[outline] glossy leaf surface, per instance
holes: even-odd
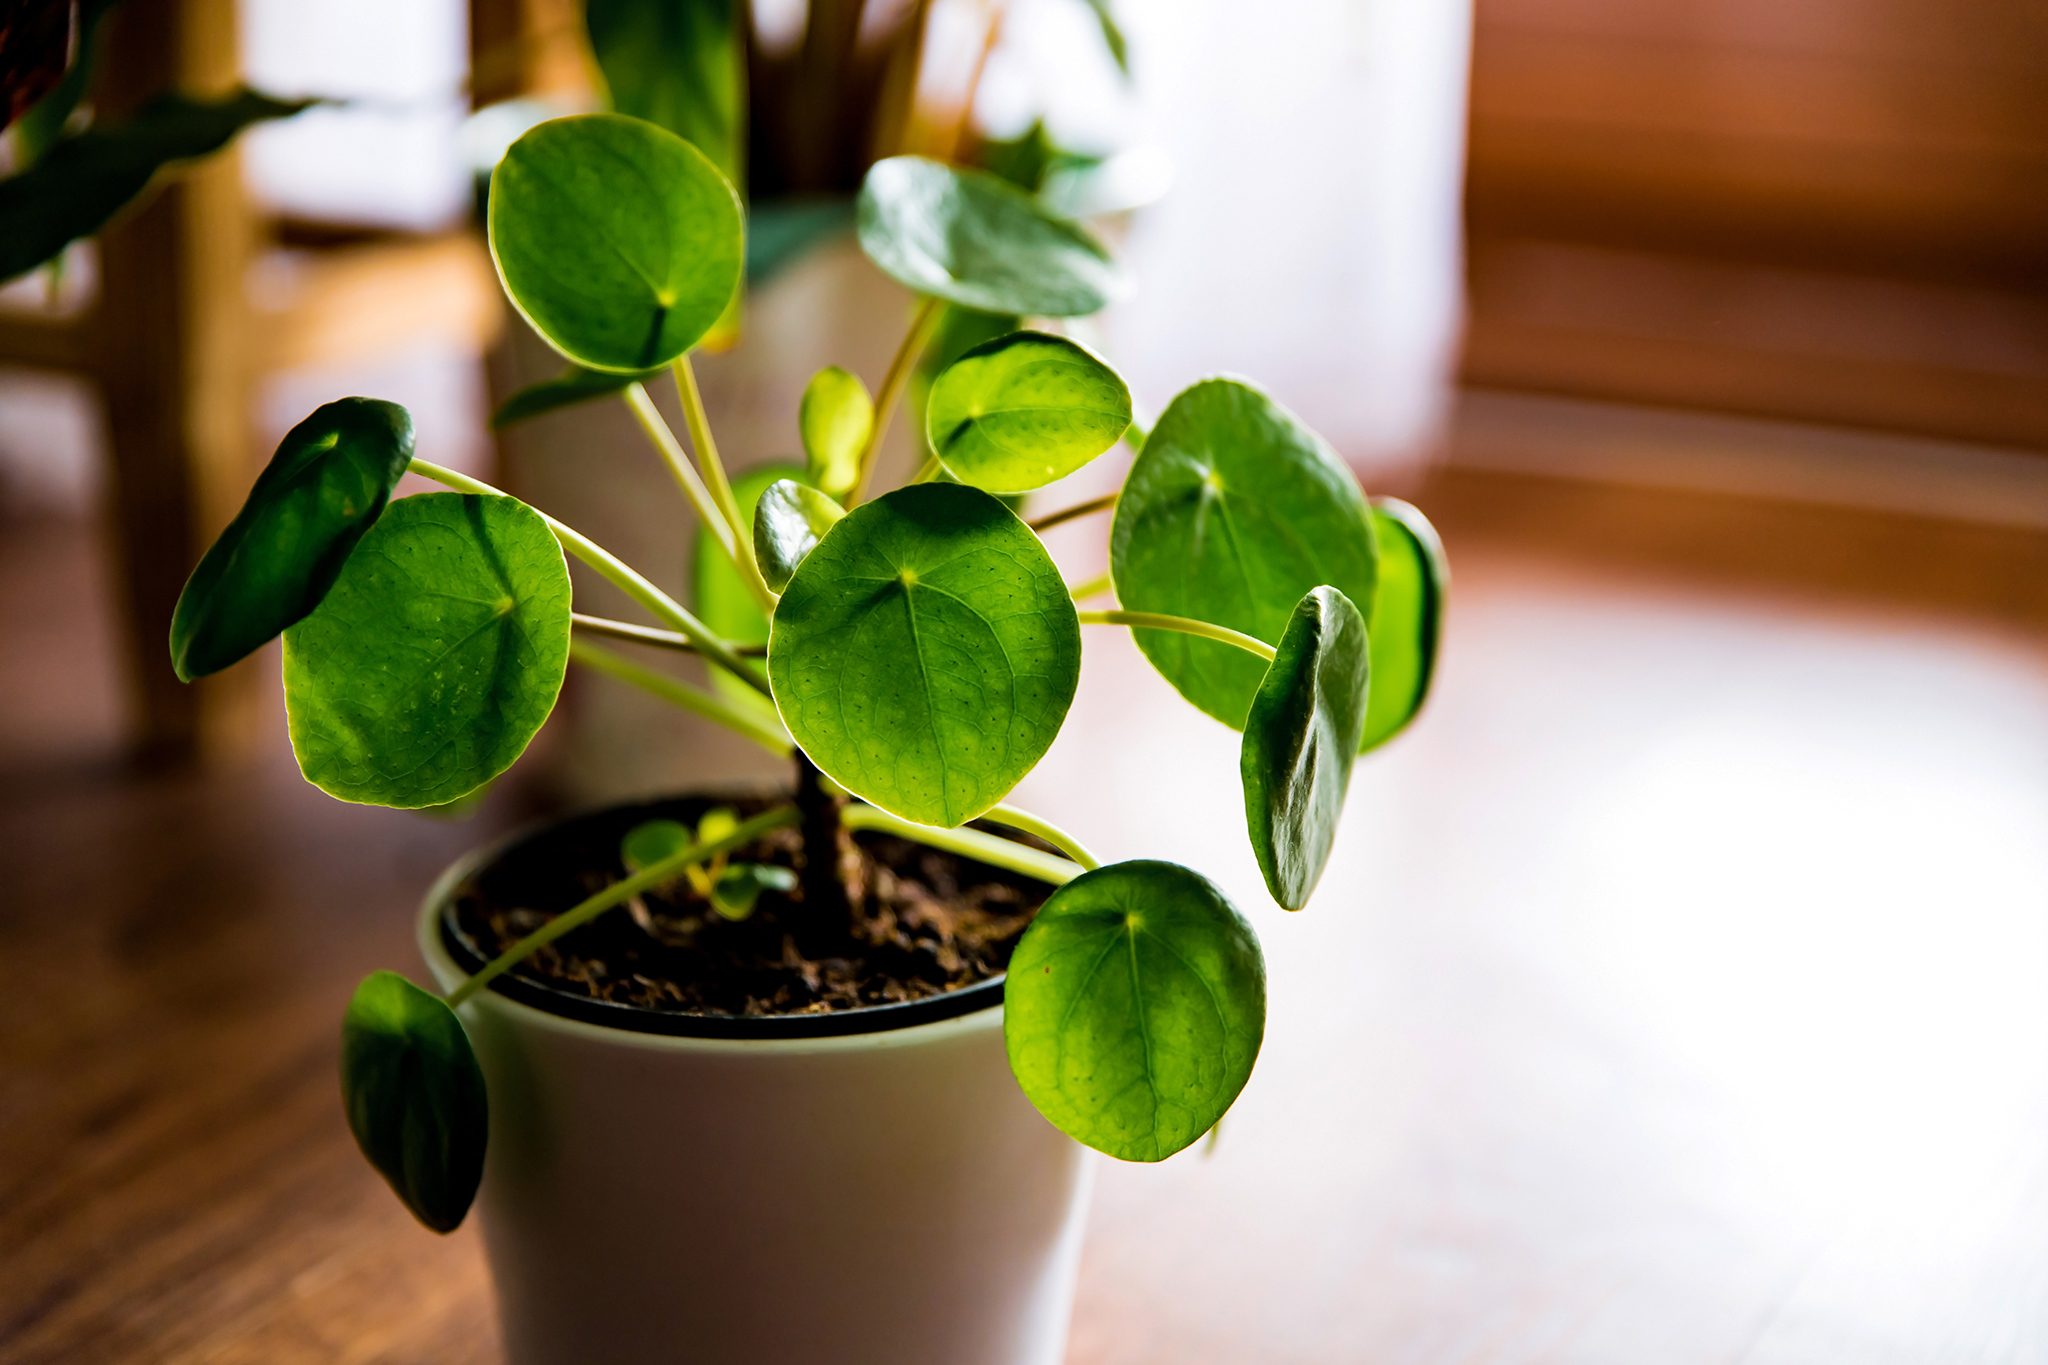
[[[939,375],[932,385],[926,411],[928,444],[959,481],[1001,494],[1029,491],[1068,475],[1115,445],[1132,420],[1129,389],[1113,369],[1087,349],[1065,338],[1022,330],[971,348]]]
[[[170,636],[173,667],[183,680],[215,672],[241,659],[311,612],[327,593],[358,542],[378,518],[414,453],[414,431],[409,413],[398,405],[367,398],[347,398],[323,405],[287,433],[239,511],[194,569],[175,607]]]
[[[488,213],[490,246],[508,296],[543,338],[575,364],[599,371],[636,372],[665,366],[689,350],[717,322],[739,285],[744,250],[741,210],[732,186],[703,153],[681,138],[649,123],[613,113],[552,119],[529,130],[509,148],[492,176]]]
[[[834,524],[846,515],[844,509],[830,497],[794,480],[784,479],[771,484],[760,497],[753,516],[753,540],[759,567],[770,588],[781,592],[802,561]]]
[[[799,409],[799,431],[807,458],[808,477],[812,485],[835,499],[845,499],[858,481],[860,456],[873,431],[875,415],[873,401],[864,383],[849,371],[835,366],[819,370],[807,384]]]
[[[1266,1003],[1264,960],[1252,928],[1214,885],[1185,867],[1158,861],[1133,861],[1086,872],[1053,892],[1019,943],[1006,977],[1004,1029],[1010,1066],[1025,1094],[1051,1123],[1091,1148],[1125,1160],[1158,1161],[1182,1150],[1212,1128],[1234,1101],[1250,1076],[1263,1037]]]
[[[306,779],[342,800],[405,808],[445,805],[499,775],[522,753],[553,707],[564,679],[570,634],[570,582],[560,546],[539,513],[510,497],[446,493],[410,497],[393,504],[357,548],[319,608],[285,633],[284,678],[291,742]]]
[[[1400,500],[1379,497],[1371,502],[1379,548],[1379,577],[1371,620],[1372,687],[1361,748],[1374,749],[1405,729],[1423,707],[1434,674],[1448,585],[1448,564],[1438,534],[1419,510]]]
[[[0,283],[12,279],[55,257],[69,243],[92,235],[147,189],[158,173],[171,165],[215,152],[252,124],[293,116],[317,101],[277,99],[251,90],[239,89],[217,98],[198,99],[178,94],[160,95],[122,122],[96,127],[56,142],[30,169],[0,181]]]
[[[1085,230],[1046,211],[1026,193],[988,173],[951,167],[926,157],[898,156],[876,163],[867,174],[857,205],[857,230],[862,247],[881,269],[914,291],[981,312],[1056,317],[1096,312],[1123,292],[1123,281],[1105,249]]]
[[[449,1233],[463,1221],[480,1183],[488,1133],[488,1108],[484,1078],[461,1024],[447,1004],[394,972],[378,971],[367,977],[356,990],[344,1016],[341,1069],[343,1096],[349,1127],[364,1155],[424,1226]]]
[[[769,674],[776,704],[791,735],[815,764],[861,798],[904,818],[931,825],[954,827],[992,807],[1034,766],[1056,735],[1075,693],[1080,653],[1078,618],[1061,575],[1036,537],[997,498],[962,485],[926,483],[898,489],[850,511],[802,562],[777,606],[769,645]]]
[[[1332,587],[1318,587],[1302,598],[1281,637],[1274,660],[1249,709],[1241,747],[1240,765],[1248,828],[1254,852],[1271,895],[1288,911],[1306,906],[1330,855],[1366,717],[1369,658],[1366,622],[1348,598]]]
[[[1304,593],[1325,583],[1339,589],[1365,612],[1373,599],[1378,557],[1368,507],[1353,475],[1319,436],[1264,393],[1237,379],[1200,381],[1176,397],[1150,432],[1125,484],[1111,532],[1111,570],[1120,603],[1127,609],[1167,613],[1220,624],[1275,644]],[[1134,637],[1146,656],[1187,699],[1219,720],[1239,729],[1266,670],[1261,659],[1227,645],[1179,634],[1141,629]]]

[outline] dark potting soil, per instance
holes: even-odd
[[[816,913],[800,893],[764,892],[750,917],[736,923],[721,916],[684,879],[612,910],[527,958],[511,974],[571,994],[659,1011],[714,1015],[807,1014],[918,1000],[988,980],[1005,970],[1015,944],[1052,888],[1040,882],[887,835],[860,833],[845,870],[855,914]],[[713,805],[725,805],[744,817],[767,807],[765,800],[682,798],[600,811],[563,822],[510,848],[455,888],[454,931],[486,960],[557,915],[627,875],[618,850],[625,832],[648,819],[675,819],[691,827]],[[732,857],[794,868],[800,857],[797,831],[781,829]]]

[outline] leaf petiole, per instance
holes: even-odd
[[[644,666],[584,639],[572,639],[569,659],[728,728],[778,756],[786,756],[790,751],[790,742],[778,725],[715,693]]]
[[[1093,870],[1101,866],[1100,861],[1073,836],[1048,820],[1007,804],[998,804],[982,814],[982,819],[1031,834],[1053,845],[1086,870]]]
[[[1027,525],[1035,532],[1042,532],[1070,521],[1104,510],[1115,508],[1120,493],[1114,491],[1029,521]]]
[[[979,862],[1057,885],[1063,885],[1085,869],[1070,860],[1052,855],[1005,838],[970,829],[946,829],[905,820],[873,806],[850,802],[841,813],[847,829],[888,833],[933,848],[970,858]]]
[[[904,337],[889,365],[876,398],[873,425],[859,458],[858,473],[853,490],[845,504],[849,509],[862,500],[872,476],[878,453],[897,405],[914,371],[917,360],[931,340],[943,315],[944,302],[933,296],[922,300]]]
[[[594,634],[629,642],[649,645],[692,654],[698,653],[697,647],[686,637],[679,633],[572,611],[571,624]],[[742,657],[765,657],[766,646],[726,641],[728,647]]]
[[[693,447],[706,483],[735,539],[734,561],[744,579],[764,610],[772,613],[777,595],[764,579],[754,551],[751,527],[742,515],[709,425],[708,415],[688,352],[673,362],[672,371]]]
[[[545,513],[540,513],[564,549],[607,579],[627,595],[682,634],[710,662],[717,664],[762,694],[769,695],[767,683],[703,623],[630,566],[577,531]],[[410,464],[410,471],[461,492],[508,497],[498,488],[459,472],[415,457]]]
[[[693,468],[680,444],[641,383],[634,381],[620,390],[621,396],[674,479],[692,505],[707,532],[715,538],[723,551],[738,565],[739,560],[734,523],[726,517],[697,471]]]
[[[1229,644],[1255,655],[1269,663],[1276,657],[1274,647],[1252,636],[1220,625],[1168,614],[1117,609],[1113,610],[1084,610],[1077,613],[1081,624],[1122,625],[1138,629],[1156,629],[1176,632]]]
[[[794,805],[785,805],[750,818],[719,838],[699,841],[628,876],[572,907],[514,944],[460,984],[446,999],[451,1008],[457,1007],[530,955],[633,897],[682,875],[686,868],[743,847],[765,833],[795,825],[799,816]]]

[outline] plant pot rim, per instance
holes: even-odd
[[[850,1047],[907,1046],[999,1027],[1005,977],[998,975],[966,987],[917,1000],[811,1014],[767,1015],[708,1015],[652,1010],[557,990],[507,972],[463,1008],[489,1005],[532,1027],[656,1051],[826,1051]],[[519,846],[576,819],[720,792],[684,791],[670,796],[619,801],[524,825],[461,856],[440,874],[423,900],[417,928],[418,946],[432,973],[446,990],[483,966],[485,961],[454,933],[452,914],[454,891],[475,872]]]

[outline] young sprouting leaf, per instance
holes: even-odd
[[[717,322],[738,287],[744,253],[742,215],[734,188],[703,153],[676,135],[645,121],[614,114],[588,114],[549,120],[527,131],[508,149],[492,175],[488,208],[489,243],[506,292],[519,311],[557,351],[587,369],[636,373],[666,365],[685,353]]]
[[[1372,685],[1360,751],[1376,748],[1403,730],[1421,710],[1432,682],[1448,585],[1448,566],[1440,538],[1419,509],[1392,497],[1372,500],[1379,549],[1378,582],[1370,624]]]
[[[173,164],[215,152],[249,125],[295,115],[318,101],[281,100],[242,87],[216,98],[196,98],[174,93],[155,98],[127,119],[59,140],[28,170],[0,181],[0,284],[26,273],[57,255],[68,243],[97,233],[116,213],[144,192],[158,173]]]
[[[1251,1074],[1263,1038],[1266,1002],[1264,958],[1249,923],[1211,882],[1177,864],[1150,860],[1119,863],[1082,874],[1052,893],[1021,940],[1008,969],[1004,998],[1004,1032],[1010,1067],[1027,1097],[1054,1126],[1090,1147],[1124,1160],[1161,1161],[1203,1137],[1231,1106]]]
[[[997,803],[1037,763],[1059,730],[1077,686],[1080,651],[1078,618],[1060,572],[1035,535],[994,496],[962,485],[927,482],[902,488],[854,508],[807,556],[791,579],[774,614],[767,664],[774,697],[787,729],[812,762],[860,797],[907,820],[956,827]]]
[[[696,532],[693,550],[693,603],[696,613],[717,636],[738,645],[754,647],[765,646],[769,633],[768,620],[758,601],[717,542],[701,528]],[[762,493],[780,479],[804,479],[805,471],[785,462],[752,468],[734,477],[733,491],[744,525],[752,526]],[[712,686],[728,699],[745,706],[766,706],[760,693],[719,667],[707,671]],[[751,658],[747,664],[766,679],[765,662]]]
[[[736,832],[741,822],[737,812],[730,807],[718,806],[710,809],[698,820],[696,838],[698,842],[711,843],[728,838]],[[723,862],[721,855],[712,859],[714,863]]]
[[[358,986],[344,1016],[341,1067],[342,1092],[349,1126],[362,1153],[424,1226],[447,1233],[462,1223],[480,1183],[488,1134],[488,1109],[484,1077],[458,1017],[443,1000],[390,971],[376,971]]]
[[[368,398],[347,398],[323,405],[288,432],[239,511],[192,572],[175,607],[170,634],[171,662],[182,681],[215,672],[241,659],[311,612],[328,592],[358,542],[384,510],[388,496],[414,456],[414,431],[409,413],[398,405]]]
[[[637,824],[623,837],[620,847],[621,861],[629,873],[637,873],[690,847],[696,841],[688,827],[677,821],[669,819],[656,819]]]
[[[541,515],[510,496],[450,494],[409,497],[392,505],[352,555],[318,609],[285,632],[284,678],[290,738],[306,779],[342,800],[404,808],[444,805],[499,775],[523,752],[557,700],[566,668],[570,630],[570,583],[561,548]]]
[[[613,110],[652,122],[694,144],[736,185],[744,168],[745,66],[736,0],[692,0],[688,3],[648,3],[644,0],[586,0],[584,10],[591,51],[603,75]]]
[[[1335,586],[1367,613],[1373,600],[1378,557],[1369,509],[1354,477],[1325,442],[1290,412],[1240,379],[1218,378],[1199,382],[1177,395],[1155,425],[1131,468],[1112,525],[1110,566],[1119,601],[1126,609],[1184,615],[1276,642],[1302,596],[1317,585]],[[1258,658],[1232,646],[1181,634],[1140,629],[1135,640],[1152,663],[1190,702],[1239,730],[1266,671]]]
[[[1125,283],[1105,249],[1085,230],[1046,211],[1031,196],[995,176],[916,156],[897,156],[877,162],[867,173],[857,205],[857,232],[864,251],[886,273],[914,291],[980,312],[1059,317],[1094,313],[1124,293]]]
[[[491,416],[491,427],[499,429],[569,406],[618,393],[629,384],[658,376],[661,371],[621,372],[595,371],[572,365],[557,377],[528,386],[507,398]]]
[[[847,370],[834,366],[819,370],[809,382],[802,397],[799,414],[800,437],[806,453],[809,483],[832,498],[844,500],[858,481],[860,456],[872,433],[875,415],[873,402],[863,382]]]
[[[933,383],[926,410],[927,438],[938,459],[961,481],[999,494],[1030,491],[1067,475],[1114,446],[1132,420],[1130,390],[1111,367],[1075,341],[1038,332],[1019,331],[972,348],[941,373]]]
[[[1254,852],[1271,895],[1288,911],[1305,907],[1330,855],[1366,716],[1369,656],[1366,623],[1354,605],[1337,589],[1323,585],[1303,596],[1282,634],[1273,661],[1250,707],[1243,734],[1240,765],[1248,827]]]
[[[753,541],[759,566],[769,587],[779,593],[804,559],[845,512],[839,504],[821,492],[790,479],[780,480],[768,486],[754,510]]]
[[[764,890],[785,894],[794,890],[797,884],[795,874],[788,868],[773,865],[737,864],[724,870],[714,882],[710,899],[714,910],[727,920],[740,921],[751,916]]]

